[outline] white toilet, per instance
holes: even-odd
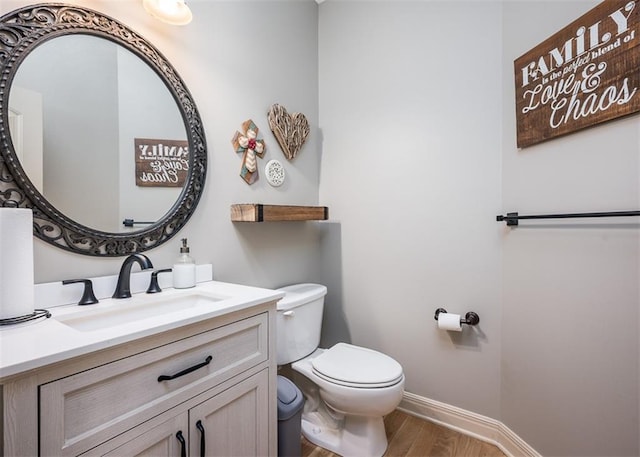
[[[282,365],[290,363],[295,372],[302,374],[294,379],[305,395],[306,401],[302,417],[302,434],[313,443],[343,456],[382,456],[387,448],[387,442],[383,418],[399,405],[404,391],[404,377],[401,365],[392,358],[379,352],[345,343],[339,343],[328,349],[318,349],[326,287],[318,284],[299,284],[280,288],[286,293],[277,306],[277,364]]]

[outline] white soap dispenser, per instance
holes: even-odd
[[[173,267],[173,284],[174,288],[181,289],[194,287],[196,283],[196,267],[194,259],[189,256],[189,248],[187,244],[187,238],[182,238],[182,246],[180,249],[180,255]]]

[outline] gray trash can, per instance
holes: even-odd
[[[302,410],[304,403],[304,398],[299,388],[291,381],[286,377],[278,375],[277,379],[278,415],[278,456],[283,457],[292,457],[301,455],[301,420]]]

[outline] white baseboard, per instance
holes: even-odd
[[[419,396],[411,393],[405,392],[398,408],[405,412],[425,419],[496,446],[509,457],[541,457],[541,455],[501,422],[454,406]]]

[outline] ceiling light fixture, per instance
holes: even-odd
[[[154,17],[166,23],[174,25],[185,25],[191,22],[192,18],[192,13],[189,7],[185,4],[184,0],[143,0],[143,5],[146,11]]]

